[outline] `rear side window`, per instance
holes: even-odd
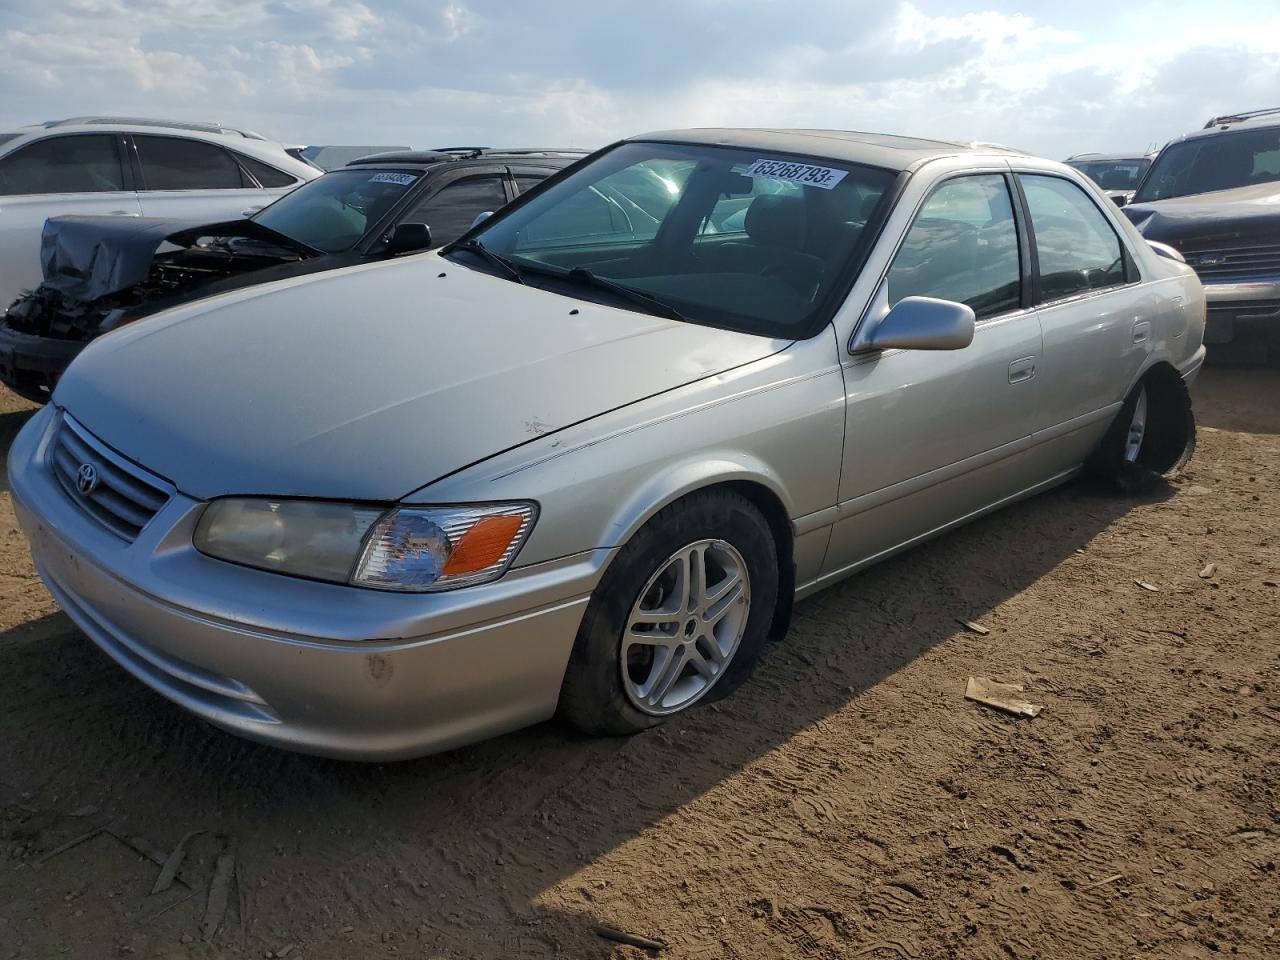
[[[278,188],[291,186],[297,182],[295,178],[261,161],[238,153],[237,158],[240,162],[264,188]]]
[[[425,222],[431,229],[432,247],[451,242],[469,230],[478,215],[483,212],[495,212],[507,202],[502,177],[498,176],[478,176],[455,182],[444,187],[421,203],[402,218],[404,222]]]
[[[888,274],[888,297],[890,306],[909,296],[926,296],[968,304],[980,320],[1020,306],[1021,276],[1018,237],[1012,204],[1005,178],[998,175],[973,175],[946,181],[927,199],[905,237]]]
[[[134,139],[142,169],[144,188],[149,191],[182,190],[238,189],[246,185],[239,166],[227,151],[215,144],[175,137],[156,137],[135,135]]]
[[[91,134],[47,138],[25,146],[0,161],[0,195],[115,192],[124,190],[123,174],[115,137],[111,135]]]
[[[1092,290],[1123,284],[1125,278],[1125,267],[1120,240],[1106,218],[1080,187],[1064,179],[1048,176],[1020,175],[1035,238],[1039,264],[1041,302],[1057,300]]]

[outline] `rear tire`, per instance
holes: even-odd
[[[772,624],[778,600],[778,550],[766,519],[750,501],[726,489],[714,489],[691,494],[661,510],[623,547],[596,588],[580,626],[562,688],[558,712],[586,734],[602,736],[633,734],[698,705],[727,696],[750,675]]]
[[[1127,398],[1087,466],[1090,474],[1119,492],[1132,495],[1150,490],[1162,480],[1181,470],[1193,456],[1196,443],[1195,421],[1190,397],[1185,382],[1172,369],[1156,368],[1143,377]]]

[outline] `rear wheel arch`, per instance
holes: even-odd
[[[1090,473],[1125,493],[1136,493],[1151,488],[1161,477],[1167,477],[1183,468],[1194,453],[1196,438],[1195,421],[1189,392],[1185,381],[1177,369],[1165,360],[1158,360],[1142,372],[1131,388],[1110,427],[1087,465]],[[1144,427],[1140,450],[1135,458],[1125,453],[1126,439],[1136,404],[1144,400]]]

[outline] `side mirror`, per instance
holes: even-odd
[[[393,256],[405,253],[426,250],[431,246],[431,232],[429,226],[424,223],[402,222],[395,226],[386,241],[385,251],[388,256]]]
[[[471,225],[472,229],[473,228],[493,215],[493,211],[485,211],[476,215]]]
[[[966,347],[972,342],[975,331],[975,314],[969,306],[956,302],[920,296],[912,296],[899,301],[870,332],[861,345],[862,349],[954,350]]]

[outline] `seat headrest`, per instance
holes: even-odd
[[[752,241],[760,244],[798,248],[804,243],[805,207],[802,198],[779,195],[762,195],[755,198],[748,208],[745,219],[745,231]]]

